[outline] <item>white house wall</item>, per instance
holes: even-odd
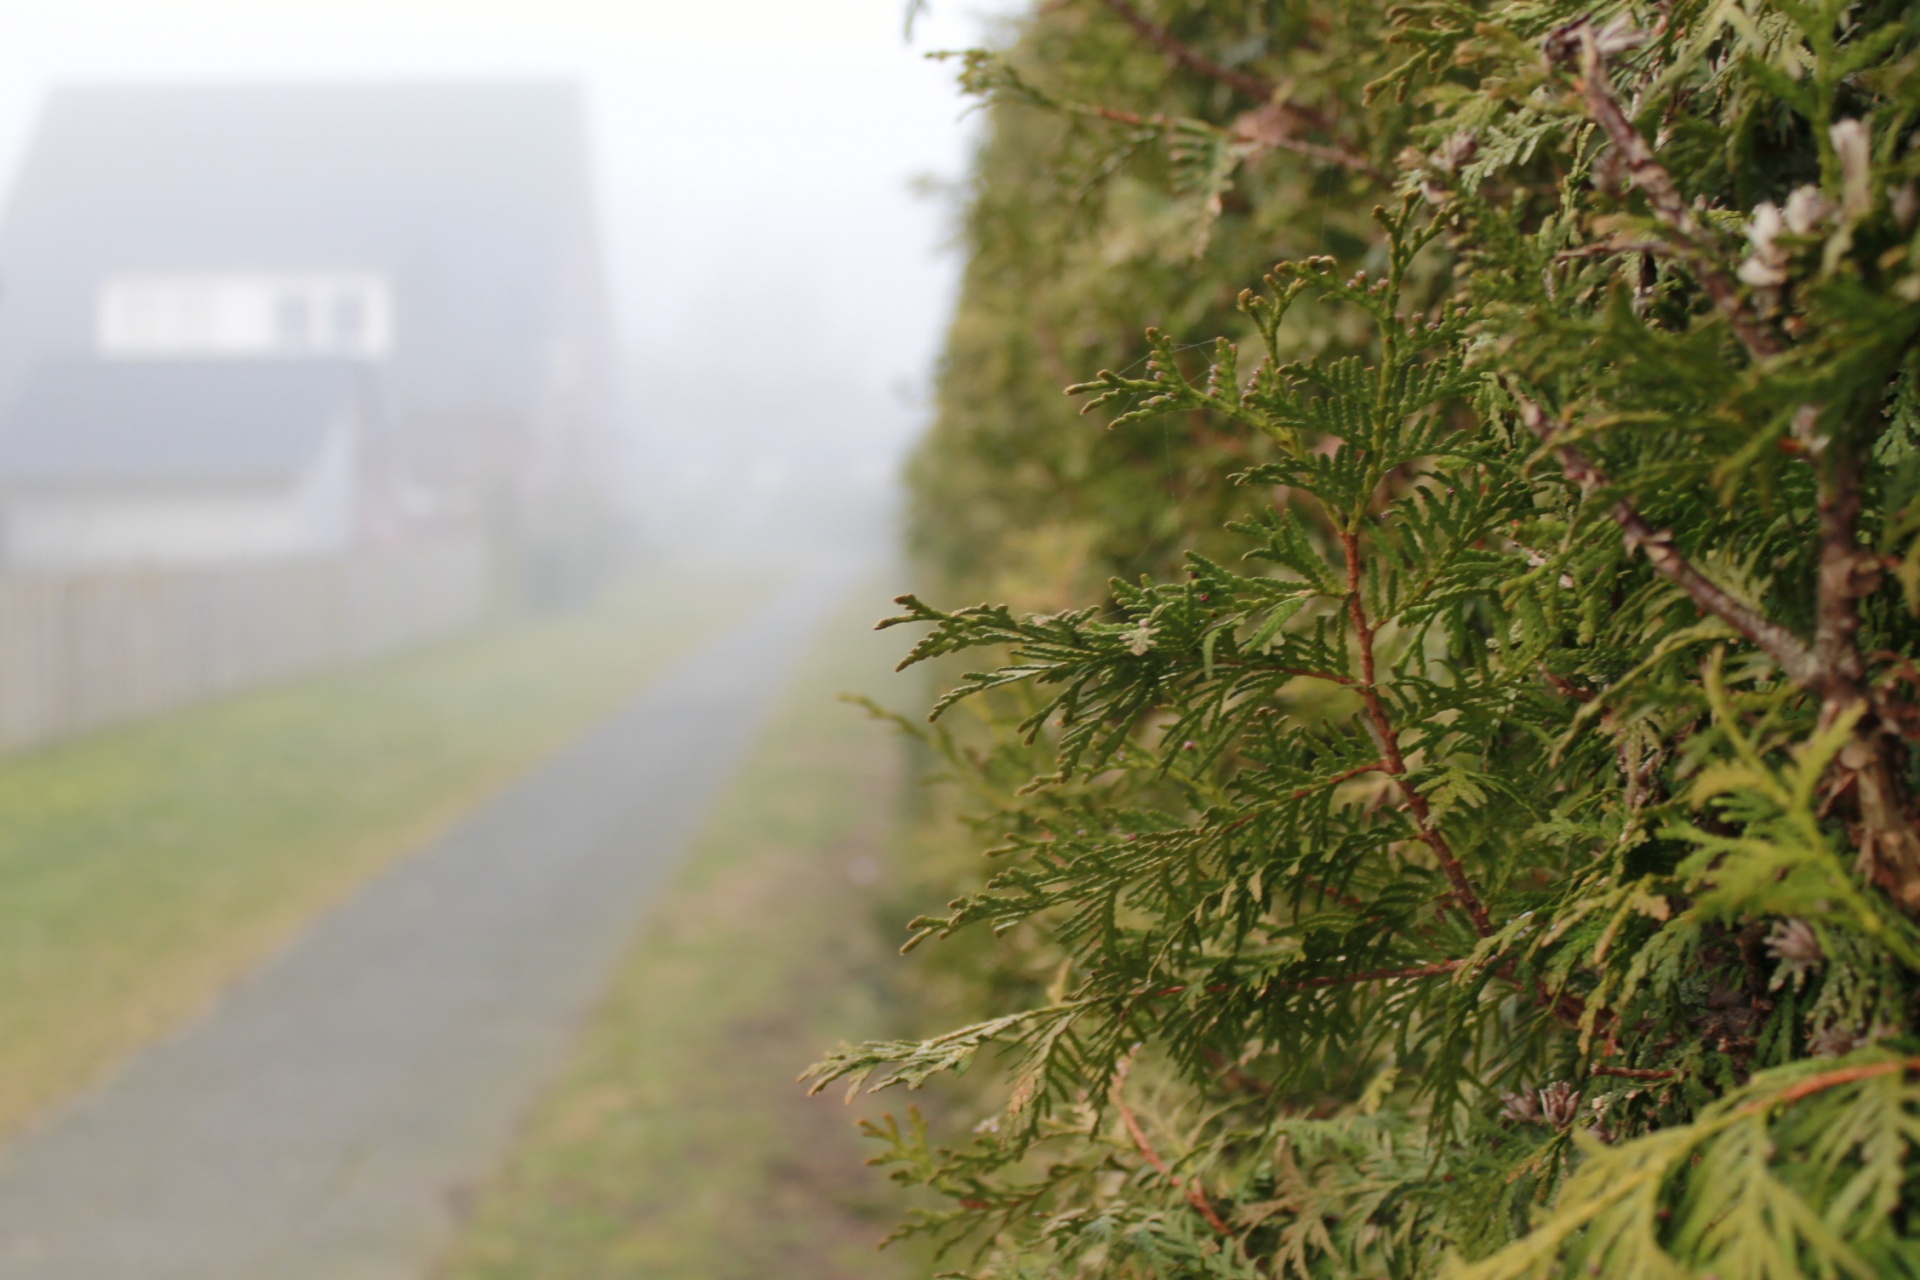
[[[298,513],[298,553],[322,553],[346,549],[355,539],[360,516],[358,426],[350,415],[335,424],[291,494]]]
[[[185,567],[337,553],[351,545],[355,521],[355,448],[350,422],[338,424],[304,475],[294,482],[275,485],[170,485],[165,487],[93,486],[17,493],[6,501],[5,560],[9,569],[30,572],[56,572],[138,566]]]

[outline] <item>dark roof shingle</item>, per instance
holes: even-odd
[[[0,486],[87,484],[253,483],[293,480],[312,462],[332,429],[367,396],[367,369],[349,362],[260,360],[207,362],[120,362],[62,361],[44,366],[30,379],[0,429]]]

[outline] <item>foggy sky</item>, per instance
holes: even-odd
[[[1014,0],[948,0],[920,22],[912,47],[903,42],[901,0],[158,0],[0,0],[0,181],[10,185],[40,97],[50,85],[98,82],[532,74],[577,77],[588,90],[613,300],[642,432],[639,468],[697,481],[737,462],[775,486],[794,446],[886,473],[921,416],[915,404],[940,338],[958,263],[939,251],[949,212],[909,190],[915,177],[955,178],[963,171],[970,128],[948,69],[924,60],[925,50],[971,44]]]

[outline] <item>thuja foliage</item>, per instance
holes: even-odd
[[[1920,22],[1909,5],[1725,0],[1586,6],[1552,0],[1193,4],[1163,12],[1089,0],[1032,28],[1088,62],[971,54],[970,87],[1053,124],[1061,155],[1188,202],[1192,270],[1218,266],[1216,236],[1265,227],[1290,254],[1248,283],[1232,320],[1198,306],[1224,335],[1151,331],[1142,364],[1070,388],[1120,443],[1171,423],[1184,469],[1210,462],[1221,481],[1150,514],[1181,537],[1111,536],[1149,561],[1188,540],[1178,572],[1115,579],[1102,600],[1045,614],[903,600],[899,623],[927,627],[907,661],[974,666],[935,708],[984,707],[986,730],[926,732],[970,790],[995,871],[918,927],[915,941],[987,931],[1048,982],[1002,986],[992,1018],[930,1039],[844,1049],[815,1078],[913,1087],[978,1061],[1001,1073],[1000,1109],[973,1133],[935,1134],[914,1115],[876,1127],[896,1174],[943,1197],[906,1226],[952,1244],[954,1265],[981,1276],[1920,1276],[1920,801],[1920,360]],[[1334,244],[1298,208],[1262,213],[1271,192],[1317,192]],[[1081,519],[1112,498],[1090,464],[1068,509]]]
[[[1299,160],[1283,127],[1290,117],[1258,76],[1256,92],[1175,66],[1126,17],[1096,1],[1042,7],[1016,46],[1000,56],[965,61],[967,82],[990,99],[991,128],[971,187],[962,235],[970,257],[939,394],[939,423],[914,462],[913,544],[924,567],[959,590],[992,590],[1037,608],[1099,593],[1108,575],[1177,572],[1186,549],[1234,553],[1221,527],[1252,505],[1226,463],[1265,457],[1265,443],[1220,422],[1173,418],[1104,437],[1081,426],[1061,388],[1100,367],[1130,368],[1149,353],[1140,331],[1149,324],[1186,337],[1225,332],[1239,320],[1234,297],[1271,264],[1278,245],[1357,258],[1367,253],[1371,208],[1383,191],[1364,172]],[[1209,31],[1218,49],[1259,52],[1262,65],[1316,85],[1316,112],[1360,121],[1365,78],[1339,59],[1372,43],[1379,14],[1340,6],[1269,6],[1263,2],[1174,13],[1182,36]],[[1337,40],[1306,39],[1310,27],[1339,26]]]

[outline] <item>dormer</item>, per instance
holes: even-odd
[[[288,358],[381,360],[391,352],[394,334],[393,292],[384,274],[363,270],[131,272],[110,275],[99,286],[96,303],[96,350],[102,358],[134,360]]]

